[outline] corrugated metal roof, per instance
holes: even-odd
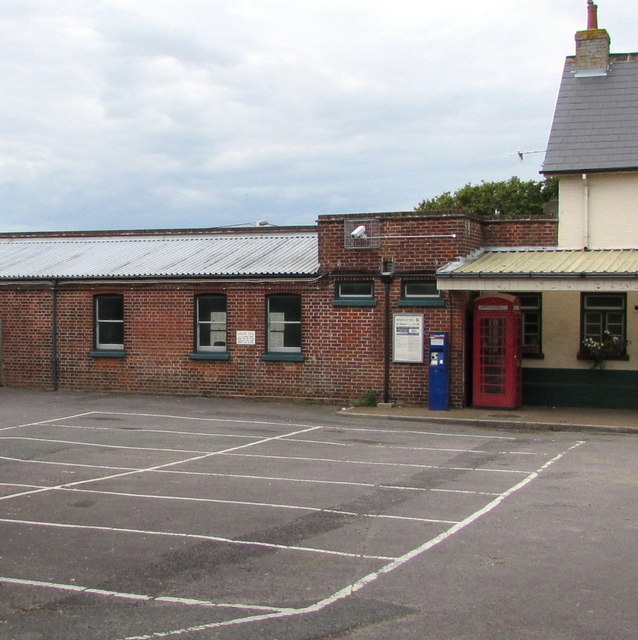
[[[0,238],[0,279],[88,278],[226,276],[233,277],[265,275],[274,276],[315,274],[319,269],[317,233],[278,234],[228,234],[199,236],[125,237],[112,236],[71,238],[66,237],[26,238]]]
[[[499,277],[555,277],[570,278],[597,277],[638,278],[638,250],[631,249],[579,250],[544,248],[542,249],[490,249],[477,257],[466,261],[449,264],[437,271],[437,277],[442,278],[449,277],[482,278]]]
[[[610,69],[606,75],[597,77],[577,77],[575,73],[574,57],[567,58],[563,74],[543,168],[544,173],[563,172],[581,172],[588,171],[638,168],[638,54],[611,54]]]

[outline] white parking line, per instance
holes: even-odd
[[[196,599],[165,596],[155,596],[112,591],[92,588],[85,586],[65,584],[0,576],[0,583],[22,586],[43,588],[80,593],[87,595],[105,596],[120,599],[148,602],[156,602],[180,605],[192,607],[224,608],[286,613],[294,610],[288,608],[274,607],[236,603],[217,603],[209,601]]]
[[[196,454],[208,454],[213,452],[202,450],[174,449],[166,448],[146,447],[122,445],[95,443],[88,443],[80,441],[74,441],[46,438],[40,438],[21,436],[0,436],[0,440],[19,440],[48,443],[67,444],[82,447],[91,447],[103,449],[119,449],[164,452],[173,453]]]
[[[56,422],[59,420],[68,420],[87,416],[92,414],[96,412],[84,412],[78,414],[56,418],[33,422],[17,425],[4,427],[0,427],[0,431],[4,431],[14,429],[18,429],[26,427],[33,426],[49,424]]]
[[[459,467],[440,465],[433,465],[409,463],[347,460],[315,457],[289,456],[285,456],[261,454],[252,454],[228,452],[229,453],[220,452],[220,455],[225,455],[237,457],[244,457],[270,459],[324,462],[344,464],[399,467],[397,468],[408,467],[412,468],[433,469],[467,471],[477,471],[498,473],[521,474],[526,474],[530,471],[524,470],[498,469],[479,467]]]
[[[100,469],[121,471],[134,471],[135,467],[125,467],[101,465],[84,464],[78,463],[62,462],[27,459],[5,456],[0,456],[0,460],[3,460],[22,463],[26,465],[30,464],[47,465],[69,467],[75,467],[95,469]]]
[[[395,559],[387,556],[369,555],[308,547],[235,539],[209,535],[150,530],[143,530],[131,528],[113,527],[68,523],[48,522],[6,518],[0,518],[0,522],[7,524],[20,525],[47,528],[54,528],[70,530],[83,530],[125,534],[130,534],[210,541],[240,546],[260,547],[295,552],[299,552],[359,559],[387,561]]]
[[[373,514],[349,511],[330,508],[313,507],[309,506],[234,500],[210,498],[133,493],[85,489],[63,488],[58,491],[106,495],[153,500],[159,500],[193,502],[255,507],[290,510],[294,510],[342,515],[376,519],[387,519],[434,523],[452,524],[456,521],[417,517],[382,514]]]
[[[314,426],[293,432],[270,437],[218,451],[170,462],[130,471],[126,471],[98,478],[87,479],[69,483],[65,483],[44,489],[39,489],[31,491],[23,492],[10,496],[0,497],[1,501],[52,490],[78,486],[95,482],[125,477],[127,476],[165,469],[182,464],[189,463],[205,459],[210,457],[243,449],[256,445],[280,439],[284,437],[311,431],[322,428],[319,426]]]
[[[445,432],[436,432],[417,430],[391,429],[383,429],[359,427],[334,427],[325,429],[329,432],[334,431],[338,432],[341,431],[368,432],[399,434],[409,434],[448,437],[456,438],[475,439],[505,440],[514,441],[518,439],[516,437],[479,434],[464,434]]]
[[[69,429],[98,431],[107,431],[111,432],[135,434],[146,433],[152,433],[178,435],[184,435],[202,437],[220,438],[253,439],[257,438],[257,436],[238,434],[231,434],[204,432],[185,431],[181,430],[157,429],[142,428],[126,429],[119,427],[102,427],[83,425],[70,425],[58,423],[54,426]]]
[[[506,499],[529,484],[539,476],[545,469],[554,464],[572,450],[581,445],[584,441],[579,441],[558,454],[492,501],[442,533],[390,562],[379,570],[370,573],[327,597],[308,606],[297,609],[292,612],[265,613],[252,616],[164,631],[160,631],[150,634],[129,636],[117,640],[152,640],[156,638],[164,638],[226,627],[243,625],[255,622],[309,614],[320,612],[329,606],[354,594],[381,577],[390,573],[453,536],[492,511]]]
[[[351,442],[347,443],[295,438],[286,438],[282,441],[289,442],[295,442],[319,445],[326,445],[348,447],[368,447],[376,449],[393,450],[426,451],[457,453],[481,454],[502,455],[521,455],[536,456],[540,454],[534,452],[512,451],[494,451],[482,449],[431,447],[391,445],[379,443],[357,442]]]
[[[265,481],[299,483],[323,485],[333,485],[401,490],[407,491],[461,493],[481,495],[498,495],[500,493],[469,490],[430,488],[348,481],[309,479],[305,478],[222,473],[162,469],[148,471],[148,473],[211,477],[230,479],[243,479]],[[31,459],[27,460],[19,458],[4,456],[0,456],[0,460],[12,461],[26,464],[47,465],[63,467],[75,467],[93,469],[101,469],[109,471],[138,471],[133,467],[126,467],[47,461]]]

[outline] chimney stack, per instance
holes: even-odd
[[[610,37],[606,30],[598,28],[597,5],[591,0],[587,0],[587,30],[576,32],[576,44],[575,71],[577,77],[586,77],[606,75],[608,70],[610,54]]]

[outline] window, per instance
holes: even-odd
[[[523,357],[534,354],[541,354],[542,350],[542,294],[538,293],[514,293],[519,298],[521,305],[522,350]]]
[[[285,294],[287,295],[270,295],[267,300],[267,352],[272,353],[301,353],[301,296],[297,295]]]
[[[372,298],[374,294],[373,282],[342,282],[337,284],[337,298]]]
[[[227,327],[226,323],[227,311],[227,303],[225,295],[201,295],[196,297],[196,352],[225,352],[227,349]]]
[[[423,281],[403,282],[403,298],[409,298],[439,297],[439,293],[435,280],[430,281]]]
[[[584,293],[582,299],[581,347],[583,341],[587,339],[604,345],[610,342],[615,343],[616,356],[621,357],[626,354],[626,294],[596,294]]]
[[[370,281],[345,281],[336,283],[336,295],[332,306],[376,306],[376,301],[374,298],[374,284]]]
[[[435,279],[429,280],[402,281],[402,295],[398,306],[444,306],[445,302],[441,296]]]
[[[96,350],[113,350],[122,351],[124,347],[124,328],[123,299],[123,295],[100,295],[95,297],[95,346]]]

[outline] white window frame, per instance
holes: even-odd
[[[195,311],[195,339],[196,351],[205,353],[212,352],[226,352],[228,343],[227,322],[227,297],[223,294],[201,294],[196,296]],[[220,310],[212,311],[208,319],[202,319],[200,316],[200,302],[205,299],[215,299],[223,303],[223,311]],[[207,330],[210,336],[211,345],[201,345],[201,335],[202,329]],[[223,345],[213,343],[222,341],[213,339],[214,334],[218,336],[223,335]]]
[[[301,296],[298,294],[272,294],[267,297],[267,353],[301,353],[302,337],[301,333],[302,323],[301,317],[302,305]],[[299,306],[299,320],[286,318],[286,312],[276,311],[271,311],[271,303],[276,298],[284,298],[297,299]],[[286,334],[286,327],[299,326],[299,345],[291,346],[285,346]]]
[[[101,294],[94,297],[94,316],[95,348],[98,350],[115,350],[120,351],[124,349],[124,300],[122,294]],[[108,299],[118,299],[121,303],[122,311],[121,318],[104,318],[100,316],[100,302]],[[120,325],[122,333],[122,343],[108,342],[101,341],[101,328],[108,325]]]

